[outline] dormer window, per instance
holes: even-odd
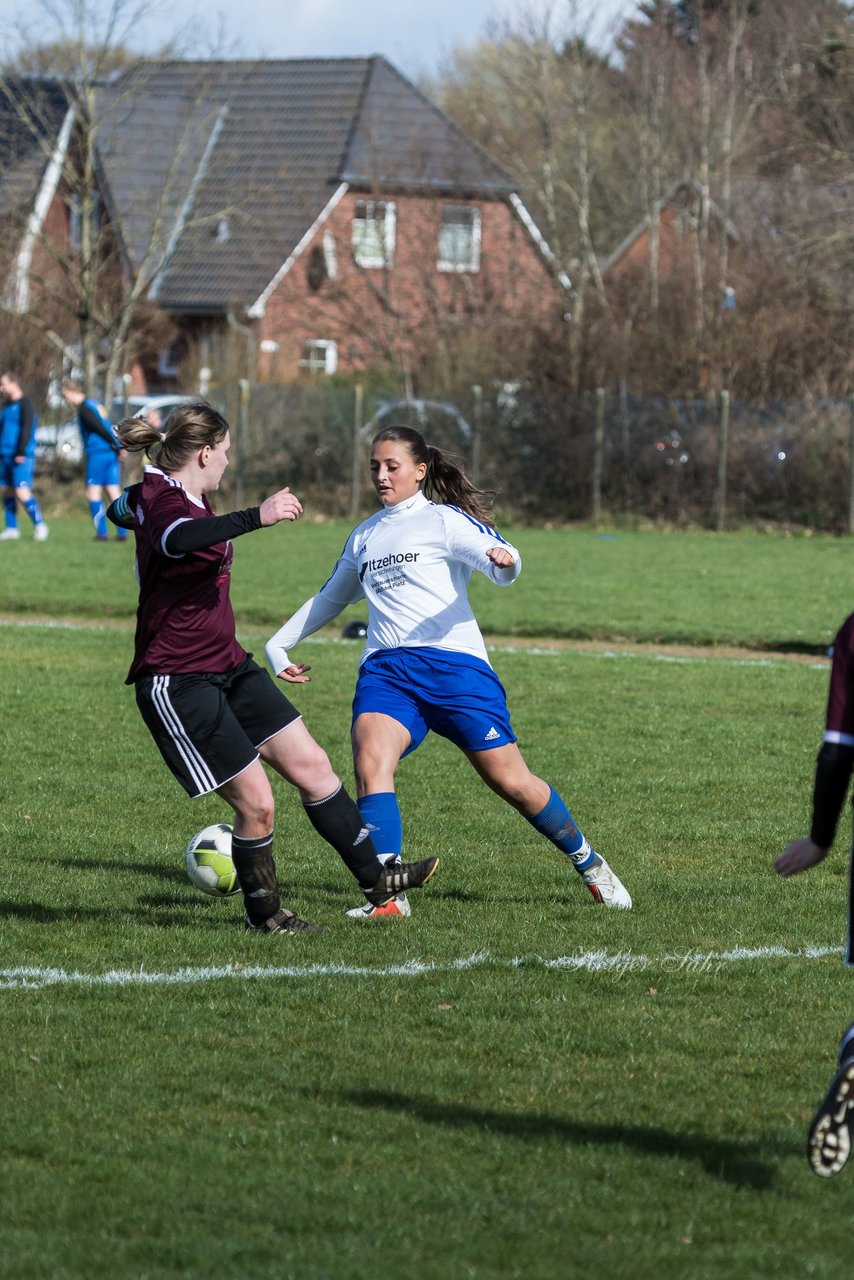
[[[230,240],[230,226],[228,217],[220,217],[217,221],[214,231],[214,238],[217,244],[224,244]]]

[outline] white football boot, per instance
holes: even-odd
[[[582,873],[582,880],[598,904],[627,910],[632,908],[632,899],[628,892],[603,858],[598,865],[590,868]]]

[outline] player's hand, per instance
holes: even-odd
[[[515,564],[515,558],[503,547],[497,546],[489,549],[486,553],[488,559],[498,567],[509,567]]]
[[[262,501],[260,508],[261,527],[269,527],[283,521],[294,521],[300,518],[303,512],[303,507],[296,495],[292,494],[288,486]]]
[[[311,669],[310,664],[292,664],[282,671],[278,673],[278,679],[291,683],[305,683],[311,681],[311,677],[307,674]]]
[[[776,872],[784,878],[805,870],[821,862],[827,855],[829,849],[817,845],[810,837],[801,837],[791,842],[775,861],[773,865]]]

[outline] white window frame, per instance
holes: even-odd
[[[338,362],[338,341],[327,339],[304,339],[301,348],[302,353],[298,363],[299,371],[310,374],[322,374],[328,376],[337,372]]]
[[[393,267],[394,263],[396,236],[396,205],[390,201],[358,200],[355,207],[352,226],[352,248],[354,260],[359,267],[372,269]],[[377,217],[377,206],[383,209],[380,221]],[[365,211],[360,217],[360,209]]]
[[[477,206],[454,203],[447,203],[442,206],[438,248],[437,269],[444,272],[457,272],[471,273],[479,271],[481,244],[481,211]],[[447,225],[443,219],[447,210],[458,210],[467,214],[470,219],[471,238],[469,244],[469,253],[466,261],[460,261],[443,253],[443,234]],[[457,225],[461,229],[464,225],[461,219]],[[461,235],[457,230],[456,235]]]

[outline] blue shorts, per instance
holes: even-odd
[[[492,668],[481,659],[470,655],[426,647],[422,648],[399,648],[378,652],[367,658],[360,669],[353,701],[353,720],[365,712],[378,712],[392,717],[409,731],[411,742],[404,755],[414,751],[431,730],[466,751],[479,751],[506,745],[517,740],[510,722],[505,690]]]
[[[35,464],[35,458],[25,457],[23,463],[16,463],[13,458],[3,457],[0,461],[0,482],[4,486],[10,488],[17,488],[21,486],[32,487],[34,478]]]
[[[107,453],[100,453],[86,456],[86,486],[111,486],[120,487],[121,475],[121,465],[115,452],[111,451]]]

